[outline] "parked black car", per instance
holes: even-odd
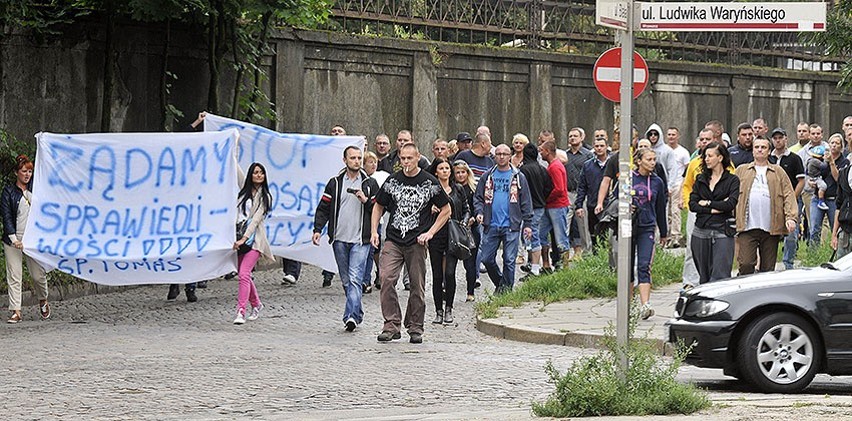
[[[852,374],[852,253],[832,264],[828,263],[819,268],[809,268],[750,275],[706,284],[681,293],[672,319],[667,322],[670,343],[680,342],[693,347],[685,362],[699,367],[722,368],[725,374],[745,380],[761,391],[772,393],[796,392],[806,388],[817,372],[838,375]]]

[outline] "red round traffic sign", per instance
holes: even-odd
[[[621,54],[622,50],[619,46],[606,51],[596,60],[593,70],[593,79],[598,92],[607,99],[614,102],[620,102],[621,72]],[[648,83],[648,67],[646,62],[643,57],[634,51],[634,83],[633,87],[635,100],[644,90]]]

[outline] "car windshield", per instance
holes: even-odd
[[[834,262],[833,261],[833,266],[837,269],[841,271],[849,270],[852,266],[852,253],[850,253],[841,258]]]

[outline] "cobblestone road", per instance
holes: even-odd
[[[322,289],[319,271],[307,268],[297,287],[280,287],[280,269],[256,273],[258,290],[266,307],[261,319],[239,327],[232,324],[237,281],[212,280],[207,290],[199,290],[200,302],[188,304],[182,296],[175,302],[165,301],[167,286],[147,286],[116,293],[53,303],[54,317],[48,321],[35,321],[36,307],[24,308],[25,321],[17,325],[0,324],[0,342],[5,353],[0,378],[4,388],[3,419],[140,419],[329,418],[386,417],[394,415],[421,416],[431,414],[440,419],[451,413],[463,418],[493,419],[496,409],[502,418],[528,418],[529,402],[545,397],[550,390],[542,366],[550,359],[563,368],[582,351],[569,348],[518,343],[491,338],[474,330],[471,303],[458,302],[465,292],[457,293],[456,325],[435,327],[428,323],[433,315],[430,297],[423,345],[410,345],[404,332],[403,339],[386,345],[375,341],[381,327],[378,293],[365,296],[366,321],[353,333],[344,332],[340,319],[345,299],[336,277],[334,287]]]

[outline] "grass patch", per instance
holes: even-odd
[[[800,241],[797,252],[797,257],[800,261],[802,267],[817,267],[826,262],[829,262],[834,252],[830,245],[830,241],[823,241],[819,244],[809,245],[804,241]]]
[[[482,318],[497,318],[499,307],[518,307],[528,302],[541,302],[547,304],[572,299],[583,299],[601,297],[615,297],[617,290],[617,277],[614,268],[609,265],[608,248],[600,248],[594,253],[585,253],[583,259],[573,263],[567,268],[549,275],[544,275],[528,280],[509,293],[491,296],[486,300],[476,304],[477,315]],[[655,287],[659,287],[680,281],[682,276],[683,256],[678,256],[658,247],[655,254],[651,271]]]
[[[618,347],[614,337],[611,323],[604,337],[605,348],[593,355],[583,357],[573,363],[564,374],[558,372],[549,361],[545,369],[556,389],[545,402],[533,402],[532,411],[536,416],[549,417],[561,417],[689,414],[710,407],[711,403],[704,392],[693,385],[678,383],[675,378],[688,349],[680,346],[671,362],[664,361],[655,351],[649,341],[629,340],[627,347]],[[628,368],[622,379],[617,356],[624,354],[628,357]],[[638,318],[638,311],[631,314],[629,333],[633,336]]]

